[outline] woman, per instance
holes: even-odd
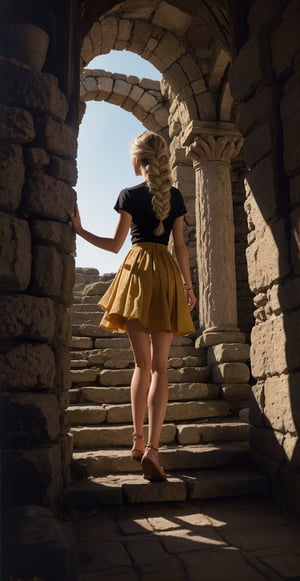
[[[190,313],[196,302],[191,279],[188,253],[183,236],[183,220],[186,210],[181,193],[172,186],[167,143],[156,133],[145,131],[133,141],[131,152],[131,160],[136,175],[142,175],[145,182],[122,190],[115,205],[119,217],[113,238],[99,237],[85,230],[82,226],[77,207],[70,217],[74,231],[86,240],[99,248],[116,253],[121,249],[130,228],[132,247],[98,306],[105,312],[100,326],[113,332],[128,333],[135,360],[135,367],[131,383],[131,402],[134,431],[131,458],[141,461],[144,477],[151,481],[161,481],[167,479],[159,462],[158,446],[168,400],[168,357],[173,336],[195,332]],[[144,446],[143,429],[146,407],[148,407],[148,443]],[[179,268],[167,248],[171,231],[173,235],[174,249]]]

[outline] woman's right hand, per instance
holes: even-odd
[[[73,231],[77,234],[79,234],[81,233],[83,229],[82,227],[80,215],[78,207],[76,202],[73,213],[69,213],[69,217],[72,224]]]

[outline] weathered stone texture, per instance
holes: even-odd
[[[0,308],[1,312],[0,323],[0,335],[1,339],[18,339],[16,338],[33,339],[39,341],[46,341],[54,337],[55,329],[55,310],[53,302],[49,299],[45,298],[32,297],[28,295],[4,295],[0,297]]]
[[[75,250],[75,237],[68,223],[66,224],[52,220],[33,220],[30,224],[33,242],[41,242],[53,244],[62,252],[67,253],[73,253]]]
[[[279,316],[273,319],[268,320],[254,327],[252,331],[251,362],[253,375],[257,378],[264,378],[269,375],[273,375],[291,372],[299,367],[300,317],[300,311]],[[293,337],[293,340],[287,340],[287,337]]]
[[[236,362],[230,362],[226,363],[222,363],[212,368],[212,378],[214,382],[219,383],[246,383],[249,381],[250,375],[249,369],[246,363]]]
[[[37,217],[45,217],[49,219],[59,220],[64,222],[69,221],[68,217],[68,213],[74,209],[76,195],[73,189],[64,182],[46,174],[42,171],[36,170],[29,175],[24,192],[24,207],[27,212]]]
[[[49,117],[39,117],[35,120],[36,134],[37,132],[36,145],[45,149],[50,153],[72,160],[76,157],[77,151],[77,136],[74,130],[71,126],[55,120]]]
[[[47,113],[55,118],[64,120],[68,111],[68,103],[66,98],[60,90],[58,86],[58,81],[53,75],[35,72],[24,67],[20,67],[6,60],[0,60],[0,100],[2,104],[17,106],[22,106],[35,114],[42,111]]]
[[[39,443],[55,440],[59,434],[59,417],[57,400],[56,396],[52,394],[28,393],[7,394],[3,393],[0,398],[1,403],[0,408],[2,417],[1,421],[2,443],[6,446],[11,446],[13,445],[24,448],[35,444],[38,438]]]
[[[51,155],[50,160],[49,166],[47,168],[47,172],[51,175],[59,180],[64,181],[72,186],[75,186],[77,179],[77,171],[76,160],[63,159],[57,156]]]
[[[208,364],[214,364],[218,362],[244,362],[249,360],[249,346],[245,343],[221,343],[221,344],[208,348]]]
[[[61,450],[59,444],[53,444],[25,450],[10,450],[4,454],[5,464],[7,467],[7,481],[10,482],[11,487],[9,496],[13,504],[54,504],[63,487]],[[22,478],[19,477],[22,473]],[[26,486],[23,485],[26,481]]]
[[[264,410],[265,424],[275,430],[296,434],[296,427],[293,418],[293,413],[292,404],[295,406],[296,402],[292,400],[290,390],[290,384],[288,376],[283,375],[279,377],[267,378],[264,384]],[[300,401],[300,396],[297,397]]]
[[[20,390],[45,390],[54,388],[55,372],[55,361],[52,349],[49,345],[24,343],[16,346],[10,349],[0,357],[0,385],[2,389],[14,388]]]
[[[247,173],[246,178],[257,204],[259,205],[259,211],[266,222],[268,222],[278,216],[278,205],[281,181],[281,177],[278,168],[278,163],[272,154],[271,154],[258,161],[251,171]],[[245,209],[248,210],[248,205],[253,206],[252,198],[246,184],[248,195],[245,204]],[[249,221],[255,219],[252,215],[253,208],[251,206],[251,215],[247,217]],[[269,195],[265,195],[267,191]]]
[[[299,73],[295,74],[285,86],[285,92],[281,102],[281,115],[283,127],[283,136],[284,144],[283,157],[285,170],[289,176],[300,172],[300,148],[299,139],[300,117],[299,105],[300,95]]]
[[[23,150],[21,146],[17,145],[1,143],[0,146],[0,206],[1,208],[9,211],[18,209],[21,201],[22,193],[22,189],[24,182],[24,174],[25,170],[23,160]]]
[[[262,215],[260,218],[260,224],[256,224],[256,237],[246,250],[249,275],[249,286],[253,292],[258,292],[290,274],[291,268],[289,257],[289,248],[286,233],[286,225],[284,219],[278,220],[269,225],[264,224]],[[253,209],[251,216],[253,220]]]
[[[268,41],[267,37],[256,34],[250,37],[239,53],[232,66],[230,77],[230,81],[231,91],[235,99],[239,101],[244,101],[251,97],[256,89],[262,81],[272,77],[269,52]]]
[[[25,163],[26,161],[26,166],[36,168],[41,168],[45,166],[48,166],[49,162],[49,157],[47,153],[42,149],[37,147],[29,147],[24,151]]]
[[[31,267],[31,238],[29,228],[26,221],[4,214],[0,213],[0,290],[4,290],[10,292],[16,292],[26,290],[30,281]]]
[[[32,115],[28,112],[19,108],[7,107],[3,105],[0,105],[0,136],[1,140],[18,144],[25,144],[34,140],[35,134],[34,124]]]
[[[293,59],[294,55],[298,53],[300,49],[299,27],[300,15],[300,6],[298,0],[291,0],[286,6],[282,13],[280,20],[271,35],[272,65],[277,75],[283,74],[290,66]]]
[[[63,267],[61,257],[59,253],[55,247],[47,246],[33,246],[32,251],[32,274],[30,286],[30,292],[33,294],[55,297],[60,296],[61,291]]]

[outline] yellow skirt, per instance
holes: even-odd
[[[152,331],[166,331],[178,335],[192,334],[196,331],[187,305],[187,301],[179,268],[165,245],[156,243],[144,243],[134,244],[128,253],[108,289],[97,305],[105,312],[99,326],[115,333],[126,333],[126,319],[138,320],[142,326]]]

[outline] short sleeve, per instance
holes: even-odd
[[[114,206],[114,208],[118,213],[121,209],[127,212],[132,215],[133,215],[133,208],[132,197],[129,192],[128,189],[123,189],[120,193],[116,202]]]
[[[185,204],[183,197],[181,193],[178,189],[173,187],[174,197],[175,198],[174,209],[175,216],[173,217],[177,217],[185,215],[187,212]]]

